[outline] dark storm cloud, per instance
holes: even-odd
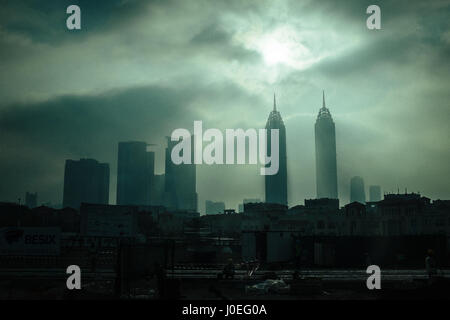
[[[183,118],[188,112],[187,105],[192,98],[192,92],[175,91],[167,88],[159,87],[143,87],[109,92],[94,96],[64,96],[40,103],[25,105],[14,105],[2,111],[0,122],[2,129],[8,132],[27,137],[31,143],[41,142],[69,149],[73,148],[72,143],[77,144],[96,138],[102,139],[113,134],[115,129],[131,130],[131,134],[137,134],[139,130],[159,131],[173,119]],[[55,135],[54,132],[61,132],[61,135]]]
[[[175,0],[101,0],[97,1],[85,0],[65,0],[51,1],[29,0],[20,1],[14,0],[4,0],[2,4],[2,9],[0,13],[0,28],[7,32],[26,36],[37,42],[56,44],[66,41],[73,41],[90,35],[96,32],[114,32],[140,18],[144,15],[146,19],[152,19],[153,14],[157,15],[160,9],[177,12],[184,4]],[[267,1],[199,1],[216,8],[214,10],[227,10],[237,12],[244,10],[255,12],[262,10],[262,8],[254,5],[265,3]],[[65,9],[70,5],[77,5],[81,8],[82,24],[82,32],[68,31],[66,27],[67,14]]]
[[[324,24],[339,20],[352,24],[355,22],[360,25],[360,21],[365,19],[368,15],[366,15],[366,9],[371,5],[377,5],[381,8],[382,24],[388,26],[402,16],[420,15],[431,24],[434,24],[433,20],[428,19],[431,15],[435,17],[437,15],[441,16],[445,15],[450,6],[447,0],[442,0],[425,2],[418,0],[396,0],[398,1],[384,0],[375,1],[369,0],[348,0],[344,1],[326,0],[317,1],[313,0],[302,1],[294,0],[288,0],[289,6],[293,15],[303,12],[307,14],[317,13],[329,19],[323,21]],[[437,23],[446,23],[442,20]],[[365,23],[360,27],[365,28]]]
[[[149,6],[168,6],[173,2],[169,0],[165,1],[156,0],[152,1],[138,0],[110,0],[106,1],[74,0],[45,1],[35,0],[18,1],[13,0],[2,1],[2,9],[0,15],[0,28],[7,32],[23,35],[32,39],[31,41],[55,44],[65,41],[73,41],[88,36],[94,32],[110,31],[121,27],[125,24],[132,21],[144,13],[150,13],[144,10]],[[82,26],[82,32],[72,32],[66,29],[66,20],[69,15],[65,12],[69,5],[77,5],[81,8]]]

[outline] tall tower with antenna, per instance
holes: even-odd
[[[323,198],[338,199],[337,180],[336,140],[335,131],[335,125],[330,112],[326,105],[324,91],[323,93],[323,102],[322,107],[319,111],[315,125],[315,141],[316,163],[316,184],[317,198]]]
[[[287,166],[286,143],[286,132],[284,124],[279,111],[277,111],[276,100],[275,94],[274,93],[273,109],[270,113],[266,124],[267,134],[267,152],[270,156],[272,151],[271,148],[270,129],[279,129],[279,169],[277,174],[273,175],[265,175],[265,199],[266,203],[274,203],[288,205],[287,190]]]

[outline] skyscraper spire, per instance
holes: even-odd
[[[273,111],[277,111],[276,108],[276,101],[275,92],[274,95],[274,107]]]
[[[316,166],[316,184],[317,198],[323,198],[338,199],[336,151],[336,145],[335,126],[331,114],[326,106],[324,90],[323,91],[323,104],[319,111],[315,125]]]
[[[320,118],[327,118],[331,119],[331,116],[330,112],[326,106],[325,98],[325,94],[323,89],[323,99],[322,106],[319,110],[318,116],[318,120]]]
[[[323,108],[325,108],[326,107],[325,102],[324,89],[323,91]]]
[[[287,167],[286,144],[286,130],[280,112],[277,111],[276,102],[276,95],[274,91],[273,100],[273,109],[269,114],[265,128],[267,129],[268,134],[267,139],[270,139],[272,129],[278,130],[279,134],[278,146],[277,148],[279,165],[278,168],[278,172],[272,175],[265,175],[265,203],[274,203],[286,206],[288,205],[287,180]],[[273,145],[268,142],[266,153],[271,154],[276,151],[272,150]]]

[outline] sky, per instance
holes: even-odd
[[[383,192],[418,192],[432,199],[450,199],[450,25],[450,1],[289,1],[196,0],[192,1],[157,0],[66,1],[1,1],[0,23],[0,201],[16,201],[28,191],[38,193],[38,203],[61,204],[65,159],[91,158],[111,164],[110,203],[115,204],[118,141],[136,140],[156,144],[149,149],[156,152],[156,173],[164,173],[164,138],[177,128],[193,129],[193,120],[202,120],[204,128],[233,129],[263,128],[273,105],[273,93],[277,95],[277,105],[286,126],[288,167],[288,203],[293,206],[316,196],[315,185],[314,123],[322,103],[322,89],[336,126],[338,182],[338,193],[342,205],[349,202],[350,177],[358,175],[364,178],[367,195],[369,185],[380,185]],[[244,198],[264,198],[264,177],[259,175],[259,165],[200,165],[197,169],[197,186],[199,209],[203,214],[205,200],[224,201],[227,208],[237,208]],[[369,30],[366,26],[366,7],[375,3],[381,8],[381,30]],[[81,8],[81,30],[67,30],[66,7],[75,3]]]

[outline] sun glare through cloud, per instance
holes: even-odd
[[[302,39],[302,35],[296,30],[289,26],[281,26],[269,32],[258,34],[253,34],[243,38],[246,42],[246,46],[250,49],[254,50],[261,55],[266,66],[272,67],[282,65],[289,68],[299,70],[305,69],[311,66],[320,60],[320,56],[315,56],[310,49],[303,43],[305,39]]]

